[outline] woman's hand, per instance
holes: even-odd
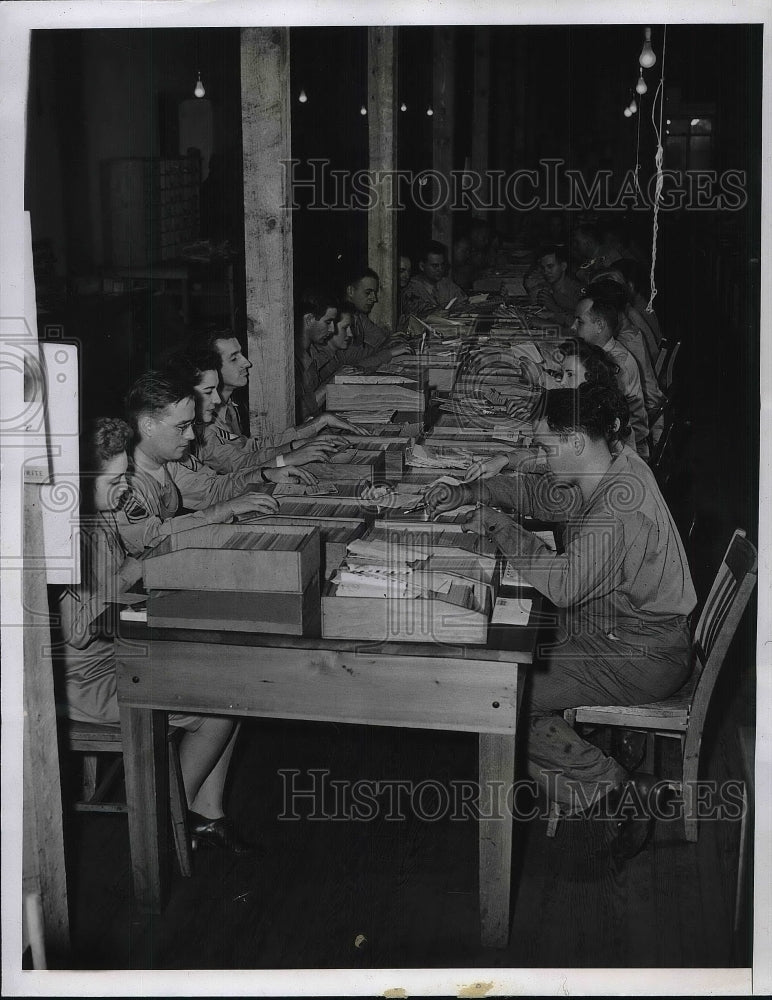
[[[428,507],[435,513],[441,513],[452,510],[474,501],[471,489],[463,484],[455,486],[444,483],[439,483],[430,487],[423,496]]]
[[[464,477],[464,482],[471,482],[480,479],[488,479],[501,473],[509,465],[509,460],[507,454],[498,454],[482,461],[475,462],[468,468]]]
[[[307,464],[313,462],[324,462],[328,460],[331,454],[337,451],[339,445],[325,438],[313,439],[306,445],[294,450],[284,458],[290,457],[292,466],[298,466]]]
[[[279,508],[278,502],[265,493],[251,492],[222,503],[210,510],[218,515],[217,520],[226,521],[232,517],[250,513],[261,514],[270,514],[278,512]]]
[[[327,428],[332,428],[357,435],[365,435],[369,433],[366,429],[358,425],[336,415],[330,412],[325,412],[318,417],[312,422],[316,427],[316,434]]]
[[[123,562],[118,572],[118,577],[122,589],[128,589],[141,579],[143,574],[142,562],[131,556],[127,556]]]

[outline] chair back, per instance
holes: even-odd
[[[661,381],[661,377],[669,351],[669,341],[664,337],[660,342],[658,355],[654,363],[654,372],[658,381]]]
[[[737,529],[734,533],[707,598],[695,631],[693,645],[695,660],[695,671],[699,677],[693,700],[693,712],[701,702],[702,710],[706,710],[716,678],[756,583],[757,575],[757,553],[755,547],[746,539],[744,531]]]
[[[679,340],[674,345],[668,357],[664,375],[661,379],[661,387],[667,394],[673,385],[676,361],[680,352],[682,342]]]

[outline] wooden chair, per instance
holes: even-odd
[[[686,684],[675,694],[659,702],[630,706],[584,706],[566,710],[563,717],[572,725],[583,724],[614,726],[646,733],[649,738],[659,736],[679,739],[681,746],[681,777],[669,784],[683,796],[686,789],[694,790],[699,770],[699,757],[706,714],[718,674],[756,582],[757,570],[757,551],[738,528],[733,535],[703,609],[692,640],[692,673]],[[683,805],[686,841],[696,842],[699,835],[693,793]],[[554,836],[561,813],[559,807],[553,804],[546,836]]]
[[[679,339],[672,347],[667,356],[667,360],[663,370],[659,376],[660,386],[665,393],[669,392],[674,380],[677,360],[679,356],[682,342]]]
[[[83,754],[81,787],[82,799],[74,803],[74,810],[80,812],[104,812],[125,813],[129,810],[125,801],[107,801],[106,797],[118,779],[123,767],[121,730],[119,725],[83,723],[67,720],[66,740],[69,750]],[[168,742],[170,808],[176,854],[181,874],[186,877],[192,876],[192,847],[188,825],[187,804],[182,776],[179,752],[180,729],[169,729]],[[102,777],[98,780],[99,759],[97,755],[103,753],[118,755],[110,763]]]
[[[654,363],[654,373],[658,382],[661,382],[662,373],[666,362],[670,347],[669,342],[665,337],[660,342],[658,355]]]

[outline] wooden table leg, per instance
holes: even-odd
[[[168,772],[166,734],[167,724],[165,712],[121,706],[121,724],[126,783],[131,860],[135,901],[152,912],[161,912],[168,896],[170,869],[167,849],[168,837]]]
[[[513,819],[511,813],[511,791],[514,781],[515,735],[497,735],[481,733],[479,739],[480,820],[479,825],[479,882],[481,929],[481,942],[484,947],[505,948],[509,940]]]

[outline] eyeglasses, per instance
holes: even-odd
[[[168,422],[161,420],[160,422],[173,429],[182,437],[186,434],[188,430],[192,427],[195,421],[193,420],[188,421],[181,424],[169,424]]]

